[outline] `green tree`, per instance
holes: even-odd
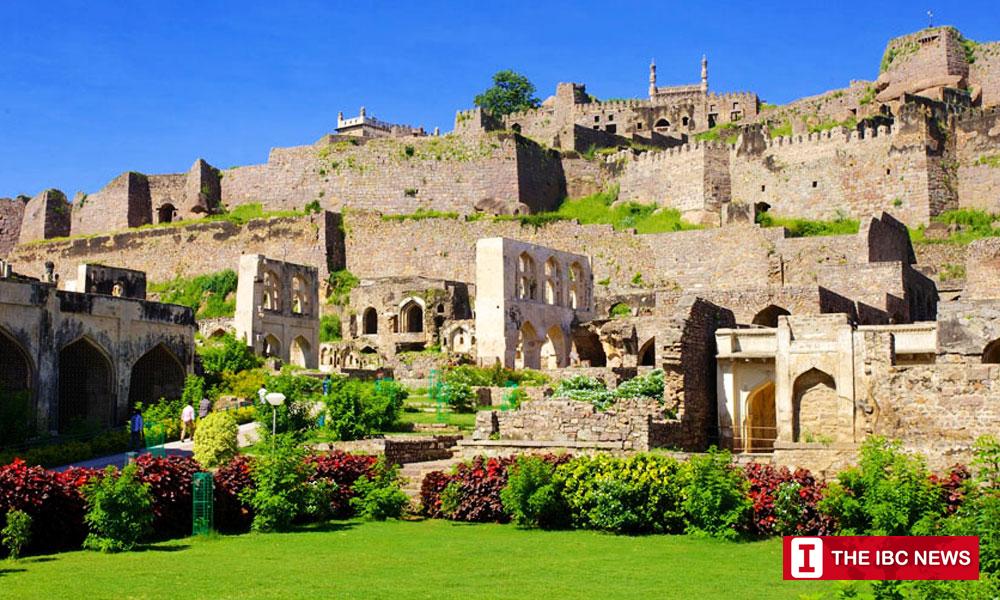
[[[22,548],[27,545],[31,537],[32,516],[20,510],[12,510],[7,513],[6,520],[6,527],[0,530],[0,538],[7,549],[12,559],[16,560],[20,557]]]
[[[519,111],[538,107],[540,103],[538,98],[534,96],[536,90],[534,85],[524,76],[511,70],[503,70],[494,74],[492,80],[494,85],[475,97],[474,104],[494,116],[501,117]]]

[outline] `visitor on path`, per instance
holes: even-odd
[[[322,381],[322,388],[323,396],[326,397],[328,396],[331,388],[332,382],[331,378],[328,373]]]
[[[199,405],[198,416],[200,420],[208,416],[209,412],[211,411],[212,405],[211,401],[205,397],[203,397]]]
[[[136,451],[144,447],[143,439],[144,431],[144,421],[140,411],[137,407],[133,409],[133,413],[130,419],[130,449]]]
[[[268,392],[266,388],[262,385],[257,393],[259,398],[259,402],[262,404],[266,404],[266,396]]]
[[[181,416],[182,425],[181,436],[181,442],[186,441],[186,435],[189,429],[193,441],[194,429],[195,411],[192,405],[188,404],[183,408]]]

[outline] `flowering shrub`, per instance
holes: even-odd
[[[682,491],[687,480],[687,475],[682,465],[672,458],[648,454],[640,454],[625,458],[616,458],[603,455],[576,458],[557,468],[556,479],[575,526],[623,533],[678,533],[683,530]]]
[[[86,536],[84,521],[85,505],[79,489],[97,471],[81,469],[72,469],[64,473],[49,471],[37,466],[29,467],[22,461],[16,459],[10,464],[0,467],[0,522],[5,522],[7,511],[19,509],[32,517],[31,541],[23,550],[33,553],[48,552],[79,547]]]
[[[972,475],[968,467],[960,464],[956,464],[951,469],[948,474],[941,476],[933,473],[930,477],[930,481],[935,485],[939,486],[941,491],[943,500],[946,505],[946,510],[947,514],[954,514],[962,503],[966,495],[966,484]]]
[[[249,530],[253,517],[251,506],[240,498],[244,490],[252,489],[254,484],[251,475],[253,459],[244,455],[238,455],[216,471],[214,478],[214,524],[217,529],[224,532],[241,532]]]
[[[152,500],[153,526],[153,536],[157,539],[167,539],[175,537],[184,537],[191,534],[192,514],[192,483],[194,474],[202,469],[192,458],[178,456],[156,457],[150,454],[143,454],[136,459],[137,475],[139,481],[148,485]]]
[[[335,485],[330,494],[330,512],[333,516],[343,518],[351,515],[350,499],[354,496],[353,486],[360,477],[370,475],[377,460],[375,456],[351,454],[338,450],[329,453],[309,456],[306,460],[313,466],[314,470],[309,479],[310,483],[318,481],[327,481]]]
[[[421,514],[431,518],[442,518],[446,516],[442,511],[442,506],[441,495],[451,481],[451,477],[443,471],[434,471],[427,474],[424,478],[421,484],[420,498],[421,502]]]
[[[834,520],[818,511],[817,505],[826,486],[818,482],[808,470],[798,469],[793,473],[788,468],[752,463],[744,466],[744,474],[749,484],[748,495],[752,502],[751,517],[745,524],[744,531],[754,536],[785,535],[832,535],[834,528]]]

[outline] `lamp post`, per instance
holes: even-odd
[[[273,414],[272,433],[273,437],[276,433],[276,411],[277,407],[283,404],[286,398],[284,394],[277,392],[272,392],[265,395],[266,400],[272,407]]]

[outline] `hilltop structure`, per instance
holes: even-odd
[[[859,442],[874,432],[901,438],[942,466],[960,460],[974,438],[1000,425],[1000,244],[984,239],[963,248],[912,245],[909,230],[947,211],[965,208],[1000,214],[1000,43],[974,44],[946,26],[890,40],[877,78],[775,108],[751,92],[715,93],[708,86],[708,59],[702,59],[700,84],[664,87],[650,64],[647,98],[600,103],[581,84],[564,83],[536,109],[497,118],[478,109],[457,112],[454,130],[443,136],[370,118],[338,116],[337,129],[311,145],[272,149],[267,163],[218,171],[200,158],[187,173],[151,176],[127,171],[99,192],[69,201],[57,190],[0,202],[0,252],[25,273],[40,274],[54,261],[46,283],[19,284],[50,291],[57,276],[70,281],[77,262],[112,264],[138,270],[156,282],[239,267],[236,315],[200,324],[205,335],[231,330],[262,354],[320,370],[425,381],[432,370],[450,362],[540,368],[556,379],[577,374],[600,376],[612,386],[652,369],[663,369],[667,388],[662,402],[625,401],[607,413],[565,399],[534,398],[516,412],[481,413],[475,440],[462,442],[478,453],[542,447],[625,451],[660,446],[697,451],[715,445],[825,472],[852,458]],[[697,230],[647,234],[569,221],[533,221],[523,216],[556,209],[566,196],[618,189],[618,199],[678,210]],[[756,226],[760,214],[816,219],[853,218],[861,223],[856,235],[793,238],[783,229]],[[322,315],[339,316],[342,340],[320,342],[316,333]],[[248,222],[206,217],[260,203],[261,217]],[[92,289],[77,275],[78,290],[117,311],[114,290]],[[939,276],[946,267],[965,274],[965,286],[946,287]],[[22,339],[5,320],[2,339]]]

